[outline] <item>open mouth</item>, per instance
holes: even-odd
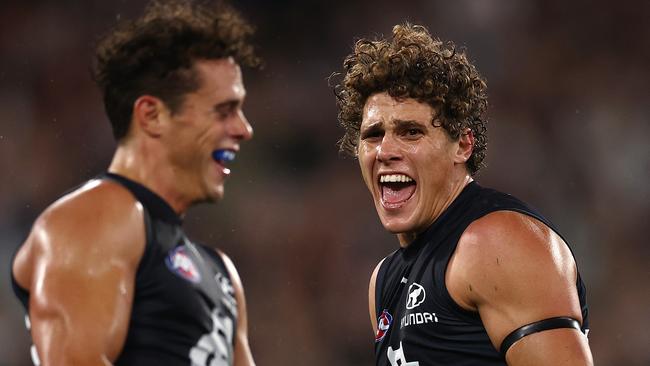
[[[379,176],[379,185],[381,192],[381,200],[383,205],[389,208],[393,208],[401,206],[405,202],[409,200],[413,195],[417,185],[414,179],[404,174],[384,174]]]
[[[235,151],[227,149],[219,149],[212,152],[212,159],[222,167],[225,174],[230,174],[230,169],[226,165],[234,160],[236,155]]]
[[[234,151],[226,149],[221,149],[213,151],[212,156],[214,160],[224,165],[229,162],[233,161],[235,158],[236,154]]]

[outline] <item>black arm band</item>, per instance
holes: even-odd
[[[568,317],[553,317],[525,325],[511,332],[503,341],[501,345],[500,351],[504,359],[508,350],[515,342],[516,342],[522,338],[531,334],[552,329],[563,328],[574,328],[581,331],[580,323],[575,319]]]

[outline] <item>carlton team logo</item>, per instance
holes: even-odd
[[[183,246],[179,246],[170,252],[165,261],[168,268],[174,273],[184,279],[196,284],[201,281],[201,276],[196,266],[187,253],[187,248]]]
[[[382,341],[386,335],[393,321],[393,317],[389,314],[388,310],[383,310],[382,314],[378,317],[377,326],[377,330],[376,334],[375,341],[378,342]]]
[[[426,294],[424,288],[420,284],[414,283],[409,286],[407,298],[406,309],[412,309],[420,305],[425,300]]]

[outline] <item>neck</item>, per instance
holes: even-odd
[[[451,180],[447,190],[441,195],[438,206],[439,208],[435,211],[430,223],[430,224],[423,228],[419,231],[399,233],[396,235],[402,248],[407,247],[412,242],[423,232],[431,226],[445,211],[460,194],[467,185],[473,181],[473,179],[463,167],[463,170],[456,178]]]
[[[175,184],[176,180],[173,167],[167,163],[163,152],[149,146],[145,143],[141,143],[131,140],[119,144],[108,170],[111,173],[118,174],[137,182],[143,185],[158,195],[168,203],[180,217],[182,216],[191,204],[191,200],[187,199],[182,192]]]

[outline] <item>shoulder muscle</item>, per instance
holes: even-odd
[[[31,262],[29,286],[30,294],[30,316],[32,320],[32,334],[41,358],[51,364],[80,363],[90,363],[102,357],[113,359],[119,354],[127,332],[136,269],[144,248],[145,234],[142,207],[124,188],[112,182],[92,181],[86,185],[57,201],[44,212],[34,225],[26,246],[30,251]]]
[[[533,218],[523,214],[507,211],[499,211],[487,215],[471,224],[462,236],[448,272],[448,279],[460,299],[460,303],[480,312],[484,323],[494,343],[498,345],[510,331],[529,323],[556,316],[569,316],[581,321],[581,310],[575,285],[577,273],[573,256],[564,241],[547,226]]]
[[[110,254],[112,259],[116,257],[129,261],[137,261],[143,249],[144,239],[144,231],[143,208],[126,189],[113,182],[94,180],[62,198],[49,207],[39,218],[35,224],[30,237],[35,250],[48,259],[65,261],[73,258],[67,257],[83,253],[84,259],[88,261],[104,259]],[[51,256],[55,252],[60,255]]]

